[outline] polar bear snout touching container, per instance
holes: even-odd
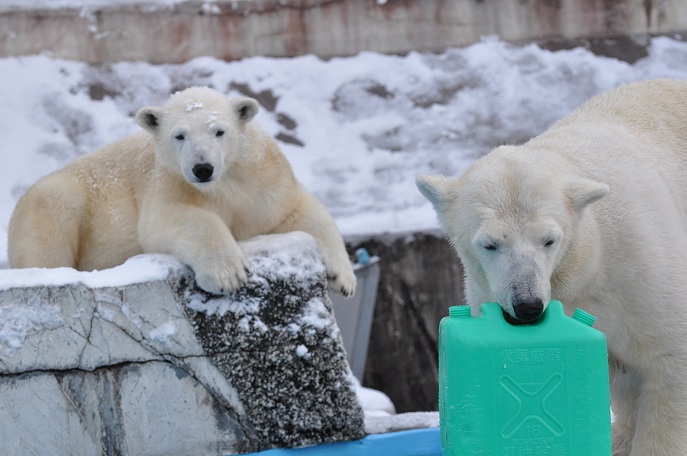
[[[74,161],[63,168],[39,180],[19,200],[12,215],[8,232],[8,258],[11,267],[72,267],[82,270],[104,269],[121,264],[131,256],[141,253],[166,253],[174,256],[194,269],[197,285],[215,295],[228,293],[245,283],[249,273],[247,261],[236,241],[264,234],[305,231],[314,237],[323,256],[330,286],[336,291],[349,296],[355,291],[356,279],[341,236],[333,220],[322,205],[298,183],[287,160],[274,140],[253,121],[258,111],[258,102],[249,98],[229,98],[214,89],[195,87],[173,94],[163,106],[140,108],[135,119],[145,131],[120,140]]]
[[[443,225],[451,228],[449,234],[466,270],[466,290],[468,301],[477,307],[486,301],[498,301],[508,318],[521,323],[529,323],[541,316],[551,298],[551,278],[558,263],[567,248],[569,237],[564,235],[566,227],[572,226],[578,213],[609,191],[607,185],[573,178],[562,187],[557,180],[563,179],[554,171],[542,173],[525,160],[519,160],[517,147],[505,146],[493,151],[489,160],[483,159],[457,181],[440,176],[418,178],[419,190],[434,204]],[[460,201],[478,203],[458,205]],[[575,207],[572,198],[578,199]]]
[[[484,301],[495,301],[515,320],[527,321],[536,318],[552,298],[563,302],[569,315],[576,306],[598,317],[597,328],[604,332],[608,342],[612,408],[616,417],[613,426],[613,456],[687,456],[687,214],[687,81],[663,79],[634,83],[594,97],[545,132],[520,146],[500,146],[476,162],[459,178],[421,176],[417,180],[418,189],[430,200],[465,269],[465,296],[475,315]]]
[[[516,295],[516,299],[514,303],[514,307],[515,321],[518,322],[529,323],[534,321],[542,315],[545,309],[544,303],[540,298],[529,296],[523,298]]]

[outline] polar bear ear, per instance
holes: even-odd
[[[258,103],[253,99],[249,98],[239,98],[234,101],[234,108],[240,122],[245,124],[251,121],[255,116],[258,113],[259,107]]]
[[[155,134],[159,129],[160,124],[162,117],[162,109],[155,107],[146,107],[139,109],[135,117],[136,122],[143,128],[151,133]]]
[[[579,211],[588,205],[594,203],[602,198],[609,193],[610,189],[608,185],[587,179],[579,179],[569,184],[567,191],[567,194],[571,201],[574,208]]]
[[[444,206],[447,200],[447,194],[451,181],[452,180],[442,175],[434,176],[429,176],[424,175],[416,177],[416,185],[420,191],[431,203],[434,207],[438,210]]]

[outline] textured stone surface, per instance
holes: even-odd
[[[508,41],[519,42],[556,39],[563,41],[595,38],[601,42],[613,37],[683,32],[687,25],[687,4],[681,0],[610,0],[590,2],[574,0],[505,2],[476,0],[369,1],[333,0],[254,0],[180,1],[175,5],[133,0],[128,4],[79,6],[35,9],[18,8],[0,9],[0,56],[28,55],[49,51],[56,57],[97,63],[136,60],[158,63],[183,62],[199,56],[212,56],[225,60],[233,60],[257,55],[281,57],[312,54],[324,57],[352,55],[365,50],[389,53],[404,53],[414,50],[434,51],[471,44],[487,36],[499,36]]]
[[[238,413],[212,393],[188,371],[167,362],[151,361],[143,363],[125,363],[88,372],[79,370],[36,372],[0,377],[0,437],[3,443],[3,455],[89,455],[93,454],[186,455],[198,455],[229,454],[249,448],[250,426],[242,425],[237,419]]]
[[[187,305],[186,311],[206,353],[216,366],[233,382],[242,400],[247,420],[255,427],[256,440],[261,448],[304,446],[363,437],[363,415],[357,400],[338,326],[332,318],[332,307],[326,291],[326,273],[321,262],[314,261],[308,256],[287,256],[252,249],[260,246],[259,241],[250,245],[243,244],[244,251],[251,252],[251,268],[263,271],[260,276],[251,275],[249,283],[230,298],[215,298],[197,289],[191,290],[182,284],[179,291]],[[257,390],[261,395],[251,394]]]
[[[91,370],[124,362],[143,362],[161,358],[164,354],[178,357],[203,356],[203,351],[183,313],[176,295],[169,285],[169,281],[175,282],[189,275],[189,271],[170,259],[167,265],[170,276],[156,281],[117,287],[92,288],[80,282],[58,286],[35,286],[24,288],[10,288],[0,292],[1,315],[5,317],[3,332],[7,335],[11,330],[8,321],[16,321],[15,338],[0,338],[0,345],[4,341],[5,349],[0,351],[0,370],[4,373],[18,373],[37,370],[64,369]],[[19,336],[22,331],[26,334],[21,341]],[[33,271],[12,271],[29,274]]]
[[[280,446],[311,445],[331,441],[356,439],[363,435],[363,416],[352,386],[350,373],[326,291],[324,267],[312,238],[301,233],[266,237],[243,244],[251,266],[250,282],[242,289],[226,297],[210,296],[194,287],[192,271],[167,257],[139,256],[117,270],[120,275],[135,275],[153,268],[155,279],[127,285],[107,285],[113,271],[71,274],[69,280],[53,280],[58,271],[4,271],[0,283],[0,437],[4,454],[22,455],[89,454],[202,455],[231,454]]]

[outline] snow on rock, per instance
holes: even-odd
[[[69,269],[0,271],[0,397],[6,398],[0,408],[0,436],[5,454],[38,454],[47,447],[55,454],[230,454],[269,448],[308,445],[363,437],[364,421],[326,289],[326,274],[314,240],[303,232],[261,237],[241,244],[252,267],[248,284],[228,296],[210,295],[195,287],[192,271],[169,257],[141,255],[118,267],[119,272],[80,273]],[[17,435],[32,435],[27,440]]]
[[[9,348],[0,353],[0,372],[7,373],[54,369],[74,369],[91,370],[124,362],[146,362],[167,355],[182,357],[203,355],[203,351],[179,306],[162,305],[166,302],[176,302],[167,282],[167,278],[182,275],[185,268],[167,256],[161,263],[156,256],[148,258],[141,256],[117,268],[116,272],[83,273],[67,268],[48,270],[33,269],[0,271],[0,314],[8,316],[0,320],[0,345]],[[163,340],[150,336],[172,324],[176,330],[173,336]],[[151,271],[148,267],[154,268],[163,264],[164,268]]]
[[[148,282],[165,279],[172,269],[176,269],[180,266],[177,261],[168,255],[139,255],[129,259],[122,265],[107,270],[86,272],[68,268],[41,269],[41,268],[3,270],[0,274],[0,290],[6,290],[13,288],[47,286],[53,287],[70,285],[79,283],[89,288],[117,287],[131,284]]]
[[[298,345],[296,348],[296,355],[300,357],[304,357],[307,356],[308,352],[308,348],[304,345]]]
[[[10,304],[6,306],[0,307],[0,347],[4,352],[5,355],[11,357],[22,345],[28,334],[35,333],[57,328],[63,324],[63,320],[60,314],[60,308],[56,305],[51,305],[40,299],[36,298],[31,298],[24,304]]]
[[[148,337],[152,340],[156,341],[160,343],[166,347],[170,346],[171,340],[173,340],[176,334],[177,328],[175,322],[171,321],[168,321],[155,328],[149,332]]]

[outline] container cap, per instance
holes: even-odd
[[[370,262],[370,256],[368,252],[365,248],[358,248],[355,253],[357,262],[361,264],[361,265],[365,265]]]
[[[596,320],[596,317],[578,308],[576,308],[572,317],[573,319],[586,325],[590,327],[593,325]]]
[[[471,315],[471,310],[470,306],[464,305],[460,306],[453,306],[449,308],[449,316],[452,317],[470,317]]]

